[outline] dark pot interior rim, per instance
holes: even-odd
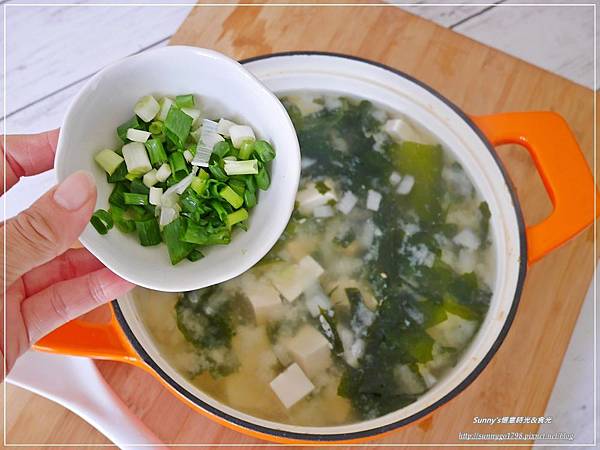
[[[240,427],[260,433],[286,439],[305,441],[341,441],[371,437],[394,430],[414,422],[426,416],[455,397],[471,384],[489,363],[506,337],[514,319],[522,291],[527,268],[527,251],[525,225],[519,201],[514,187],[494,148],[482,132],[464,112],[441,94],[426,84],[403,72],[377,62],[350,55],[328,52],[306,51],[296,51],[269,54],[241,60],[242,64],[268,59],[301,55],[306,56],[325,56],[348,59],[378,67],[410,81],[425,89],[442,101],[464,120],[481,140],[492,156],[499,168],[510,193],[518,224],[520,247],[520,264],[517,284],[512,304],[504,324],[497,338],[481,361],[461,383],[444,396],[426,408],[410,416],[389,424],[361,431],[333,434],[305,433],[291,432],[263,426],[232,416],[210,405],[197,397],[173,380],[150,356],[141,345],[128,324],[117,301],[111,302],[119,324],[133,347],[144,362],[175,390],[189,401],[216,416]]]

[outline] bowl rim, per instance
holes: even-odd
[[[109,76],[123,65],[145,60],[167,52],[184,52],[195,57],[219,60],[237,71],[238,76],[254,84],[256,89],[264,98],[268,98],[281,113],[282,125],[290,130],[289,157],[291,169],[285,173],[289,178],[288,186],[293,186],[293,194],[281,202],[281,219],[272,223],[271,233],[257,252],[242,250],[243,264],[238,264],[236,270],[229,270],[212,277],[209,282],[199,283],[187,280],[183,290],[201,289],[208,286],[222,283],[242,274],[259,262],[277,242],[285,229],[294,210],[295,196],[299,183],[301,171],[301,158],[299,144],[293,124],[285,108],[274,93],[270,90],[238,61],[226,54],[213,49],[187,45],[171,45],[137,53],[117,60],[105,66],[88,79],[70,102],[64,116],[54,158],[54,165],[58,182],[63,181],[72,171],[65,169],[66,163],[65,142],[69,131],[74,127],[73,122],[74,111],[79,102],[90,90],[94,90],[98,82],[104,77]],[[167,292],[178,292],[182,287],[164,283],[165,277],[137,279],[124,269],[127,265],[113,259],[103,250],[107,244],[100,245],[91,243],[90,235],[97,233],[86,226],[78,241],[107,267],[122,278],[139,286]],[[176,267],[165,263],[162,267],[172,269]],[[210,261],[210,256],[206,256],[203,265]],[[281,186],[280,190],[284,191],[287,189]],[[261,206],[266,209],[266,203]]]
[[[128,324],[117,300],[112,301],[112,306],[115,316],[125,335],[141,359],[173,389],[190,402],[221,419],[243,428],[265,435],[307,442],[324,442],[347,441],[370,438],[392,431],[415,422],[425,417],[454,398],[468,387],[488,365],[505,339],[511,327],[518,308],[527,270],[527,243],[526,228],[520,203],[514,186],[494,147],[469,116],[460,108],[429,85],[404,72],[379,62],[356,56],[341,53],[318,51],[288,51],[255,56],[238,61],[243,65],[252,62],[281,57],[300,56],[321,56],[351,60],[380,68],[416,84],[435,96],[449,107],[470,127],[490,153],[501,173],[510,195],[515,213],[519,235],[519,249],[520,253],[518,277],[512,302],[499,334],[479,363],[461,382],[445,395],[427,407],[412,415],[388,424],[360,431],[331,434],[318,434],[318,426],[315,433],[305,433],[285,431],[259,425],[228,414],[208,404],[181,386],[166,373],[147,353]]]

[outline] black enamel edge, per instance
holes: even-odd
[[[262,426],[232,416],[208,404],[185,389],[166,374],[148,354],[138,341],[125,319],[117,301],[111,303],[118,321],[128,339],[140,357],[164,380],[181,395],[196,405],[220,418],[239,426],[256,432],[287,439],[306,441],[344,441],[372,437],[406,426],[426,416],[455,397],[470,385],[490,362],[506,337],[516,314],[524,283],[527,267],[527,251],[526,228],[516,191],[493,146],[467,114],[438,92],[426,84],[403,72],[380,63],[354,56],[330,52],[302,51],[277,53],[249,58],[239,61],[243,64],[266,59],[299,55],[310,56],[314,55],[335,57],[348,59],[372,65],[391,72],[416,84],[425,89],[445,103],[467,123],[484,144],[497,164],[510,193],[518,224],[520,243],[520,262],[519,273],[513,301],[505,322],[497,338],[482,360],[462,382],[446,395],[428,407],[404,419],[382,426],[356,432],[332,434],[314,434],[290,432]]]

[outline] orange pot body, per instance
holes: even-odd
[[[572,238],[592,223],[594,219],[594,197],[597,191],[587,163],[564,119],[555,113],[547,112],[523,112],[471,117],[493,146],[511,143],[523,145],[530,153],[543,181],[553,205],[553,212],[539,224],[527,228],[528,264],[532,264],[557,247]],[[263,433],[231,423],[201,408],[181,395],[141,359],[134,349],[111,311],[112,316],[109,322],[104,324],[89,323],[82,319],[76,319],[43,338],[34,346],[37,350],[49,352],[124,362],[137,366],[149,372],[174,394],[200,413],[229,428],[257,438],[279,443],[292,443],[315,444],[315,441],[298,441]],[[335,441],[339,442],[359,442],[383,436],[380,434],[350,441]],[[320,441],[317,445],[327,445]],[[426,420],[427,415],[418,421]]]

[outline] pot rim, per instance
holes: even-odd
[[[512,325],[519,304],[527,269],[527,245],[526,228],[519,200],[516,194],[516,190],[505,169],[494,147],[483,133],[465,112],[444,96],[425,83],[404,72],[378,62],[356,56],[333,52],[313,51],[288,51],[274,53],[248,58],[238,61],[242,64],[279,57],[300,56],[321,56],[347,59],[375,66],[412,82],[431,93],[454,111],[473,131],[488,150],[499,169],[510,194],[519,230],[519,248],[520,252],[518,278],[512,303],[499,334],[479,363],[461,382],[445,395],[427,407],[407,417],[388,424],[361,431],[332,434],[304,433],[285,431],[259,425],[228,414],[203,401],[181,386],[166,373],[148,354],[134,334],[126,320],[117,300],[111,302],[117,320],[128,340],[142,360],[157,374],[176,391],[187,400],[221,419],[255,432],[280,438],[304,441],[347,441],[372,437],[392,431],[415,422],[425,417],[454,398],[469,386],[487,366],[502,344]]]

